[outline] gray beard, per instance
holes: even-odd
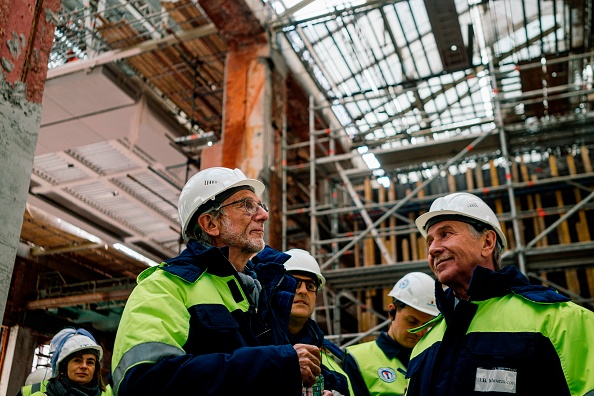
[[[236,234],[229,234],[225,233],[222,237],[222,241],[224,245],[231,246],[241,246],[241,252],[246,253],[254,254],[259,252],[264,249],[265,245],[264,241],[261,239],[255,240]],[[229,229],[231,226],[230,220],[226,217],[221,219],[221,223],[222,229]]]

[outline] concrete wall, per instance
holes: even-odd
[[[37,337],[33,335],[29,329],[17,326],[12,326],[10,330],[6,353],[6,358],[5,363],[2,368],[2,372],[0,376],[0,395],[16,395],[24,384],[27,377],[31,372],[34,352],[37,345]]]

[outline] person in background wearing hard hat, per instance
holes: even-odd
[[[412,334],[408,330],[425,324],[439,314],[435,304],[434,290],[436,281],[428,275],[420,272],[413,272],[406,275],[399,280],[388,295],[394,299],[388,307],[388,315],[391,321],[387,332],[382,332],[375,341],[367,342],[347,347],[343,365],[344,370],[349,376],[356,396],[377,395],[400,395],[404,394],[407,382],[405,377],[410,355],[414,347],[427,330]]]
[[[298,395],[303,383],[312,385],[320,371],[320,357],[317,347],[306,345],[287,345],[284,339],[290,313],[290,302],[295,290],[294,285],[286,281],[284,267],[276,262],[261,266],[259,276],[254,270],[250,258],[264,248],[264,224],[268,219],[268,208],[259,198],[265,189],[263,183],[246,177],[241,170],[216,167],[202,170],[188,180],[180,195],[178,208],[186,249],[178,256],[139,274],[138,283],[127,302],[116,336],[112,360],[113,392],[118,395],[161,395],[198,394],[229,395],[238,393],[263,395],[284,394]]]
[[[442,313],[434,322],[431,329],[414,348],[407,373],[410,378],[407,395],[468,395],[503,394],[532,395],[594,395],[594,313],[575,304],[551,288],[530,284],[529,280],[512,265],[501,268],[501,257],[507,243],[496,216],[486,203],[476,196],[468,193],[454,193],[435,200],[427,213],[417,218],[416,225],[427,241],[429,266],[439,281],[435,289],[437,305]]]
[[[51,367],[37,367],[37,369],[29,374],[26,379],[25,381],[25,385],[30,385],[38,383],[40,383],[51,378]]]
[[[318,291],[325,286],[326,281],[315,258],[308,252],[302,249],[291,249],[283,253],[267,247],[254,258],[254,262],[283,262],[286,270],[294,282],[295,295],[292,304],[287,336],[287,341],[291,344],[305,344],[314,345],[320,349],[322,366],[321,366],[325,395],[345,396],[352,395],[348,378],[340,366],[340,362],[343,354],[342,350],[336,345],[324,338],[324,334],[316,322],[311,318],[315,309]]]
[[[51,365],[51,378],[23,386],[17,396],[62,396],[67,395],[108,396],[112,395],[110,387],[104,385],[101,375],[101,361],[103,354],[103,350],[88,331],[80,329],[65,328],[53,337],[50,343]],[[42,373],[44,371],[41,367],[32,374],[38,372]]]

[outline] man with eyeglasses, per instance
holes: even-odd
[[[256,272],[250,258],[264,248],[264,224],[268,219],[268,209],[259,197],[265,189],[263,183],[246,177],[241,170],[216,167],[200,171],[187,182],[180,195],[178,208],[186,249],[179,255],[141,273],[138,278],[138,284],[128,300],[116,336],[112,358],[112,377],[114,394],[118,395],[233,394],[237,393],[265,395],[288,394],[299,395],[303,383],[312,386],[320,372],[320,355],[317,346],[301,344],[286,345],[286,333],[290,312],[290,302],[295,293],[294,280],[287,277],[281,263],[262,263]]]
[[[324,395],[333,396],[341,395],[346,396],[353,395],[348,378],[340,366],[343,353],[340,348],[325,338],[324,333],[312,317],[316,304],[318,290],[325,286],[326,281],[315,258],[307,251],[300,249],[291,249],[283,253],[279,252],[267,247],[254,258],[257,269],[263,262],[283,262],[288,275],[296,281],[295,293],[290,314],[287,337],[287,342],[294,345],[303,344],[314,345],[319,348],[321,356],[321,376],[323,380]],[[306,388],[301,394],[309,394]]]

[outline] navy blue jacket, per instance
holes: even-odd
[[[572,303],[566,297],[547,287],[530,284],[527,278],[511,265],[499,271],[494,271],[481,267],[475,269],[468,289],[469,301],[457,301],[451,289],[444,290],[438,281],[436,289],[437,306],[443,315],[428,323],[433,326],[413,349],[407,372],[410,381],[407,392],[407,396],[459,395],[507,395],[594,395],[594,313]]]

